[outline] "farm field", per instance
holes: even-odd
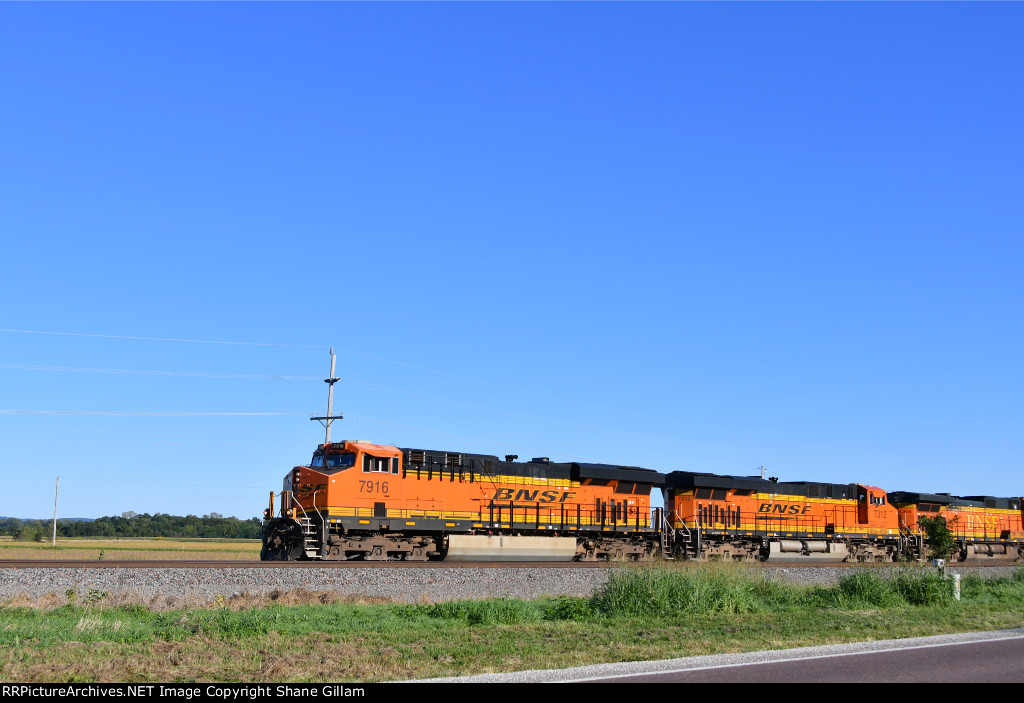
[[[9,539],[0,538],[0,559],[81,560],[210,560],[259,561],[261,540],[223,540],[196,538],[175,539],[166,538],[58,538],[55,548],[48,539],[44,542],[19,542]]]

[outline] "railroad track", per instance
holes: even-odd
[[[518,568],[535,570],[540,569],[599,569],[627,565],[623,562],[515,562],[511,561],[469,562],[361,561],[227,561],[205,560],[70,560],[30,559],[26,560],[0,560],[0,569],[44,568],[49,569],[67,568],[72,569],[158,569],[167,568],[190,569],[371,569],[375,568],[402,569],[479,569],[484,568],[499,569]],[[889,568],[905,566],[900,562],[869,564],[839,562],[835,563],[804,563],[783,561],[776,563],[757,563],[749,566],[768,569],[783,568],[813,569],[820,568],[847,568],[862,567]],[[1003,567],[1024,565],[1012,562],[994,561],[990,563],[980,562],[949,563],[948,568],[967,567]]]
[[[223,561],[201,560],[54,560],[37,559],[33,560],[0,560],[0,569],[43,568],[92,568],[107,569],[114,568],[137,569],[172,568],[187,569],[330,569],[346,568],[351,569],[384,568],[411,569],[507,568],[544,569],[587,568],[606,568],[615,563],[603,562],[454,562],[376,561]]]

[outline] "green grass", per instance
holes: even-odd
[[[156,612],[140,605],[105,607],[103,593],[77,594],[72,604],[50,610],[0,607],[0,678],[10,681],[355,681],[392,680],[683,656],[1024,626],[1024,569],[1009,578],[964,577],[961,602],[953,599],[951,584],[929,569],[907,568],[886,579],[873,570],[855,570],[835,587],[801,587],[772,581],[755,568],[698,567],[622,569],[591,598],[560,597],[531,601],[503,599],[418,605],[306,605],[235,609],[225,607]]]

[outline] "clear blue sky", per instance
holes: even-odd
[[[4,3],[0,5],[0,427],[1,516],[44,517],[52,513],[54,478],[61,476],[61,515],[93,517],[127,511],[256,516],[289,467],[307,461],[324,430],[302,415],[325,413],[329,346],[339,350],[335,409],[346,414],[333,436],[408,446],[738,474],[874,484],[886,489],[1022,496],[1022,389],[1024,5],[959,3],[342,3]],[[262,416],[24,414],[10,411],[281,413]]]

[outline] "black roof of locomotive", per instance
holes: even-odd
[[[611,480],[617,480],[625,482],[649,484],[655,486],[664,485],[665,476],[655,470],[638,467],[574,462],[572,466],[572,480],[579,480],[591,478]]]
[[[400,448],[408,465],[411,452],[423,452],[426,465],[442,470],[447,468],[447,457],[457,456],[460,468],[486,475],[495,475],[499,474],[539,478],[557,478],[577,481],[590,478],[648,484],[658,486],[663,485],[664,475],[654,470],[637,467],[574,462],[552,462],[546,459],[542,461],[506,462],[493,455],[474,454],[410,448]]]
[[[949,494],[932,494],[908,491],[895,491],[888,493],[890,502],[907,504],[928,503],[961,507],[972,507],[1017,510],[1021,509],[1021,499],[1013,497],[971,496],[953,496]]]
[[[726,476],[701,472],[675,471],[665,476],[665,485],[669,487],[686,488],[721,488],[729,490],[751,490],[757,492],[812,497],[827,497],[837,499],[853,499],[856,495],[856,484],[835,484],[807,481],[775,482],[755,476]]]
[[[974,504],[979,507],[984,507],[1000,509],[1021,510],[1021,498],[1017,497],[968,496],[957,497],[955,504],[959,503],[962,504],[969,502]]]
[[[929,503],[943,505],[948,505],[953,501],[953,497],[949,494],[934,494],[906,491],[889,491],[888,495],[890,503]]]

